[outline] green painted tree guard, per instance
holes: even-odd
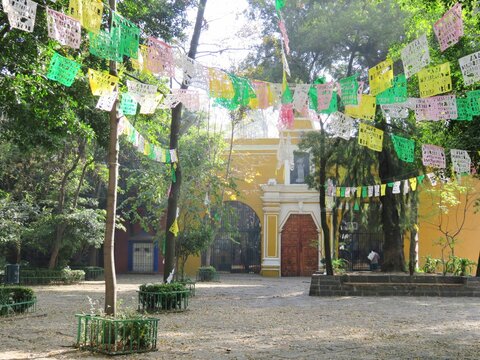
[[[185,290],[181,291],[157,292],[138,291],[138,311],[141,312],[154,313],[168,311],[185,311],[188,307],[188,301],[190,294],[190,290]]]
[[[124,319],[117,319],[109,317],[94,316],[85,314],[75,314],[78,321],[76,346],[82,349],[112,355],[116,355],[156,351],[157,347],[158,319],[152,318]]]

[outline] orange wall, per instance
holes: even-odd
[[[435,245],[435,241],[442,237],[442,233],[438,230],[439,218],[439,210],[432,197],[424,188],[420,193],[419,224],[419,256],[420,268],[424,263],[424,257],[430,255],[436,258],[441,258],[441,246]],[[455,246],[455,255],[461,257],[477,262],[480,249],[480,213],[475,214],[473,204],[467,209],[465,223],[458,237],[459,240]],[[450,209],[448,216],[443,219],[444,224],[448,222],[450,231],[458,229],[458,223],[462,221],[463,205]],[[470,195],[470,201],[480,198],[480,180],[464,177],[462,179],[463,184],[472,183],[473,189]],[[465,202],[465,196],[461,196],[462,204]],[[405,244],[408,250],[408,239]],[[477,269],[474,267],[473,272]],[[446,257],[448,260],[448,252]]]

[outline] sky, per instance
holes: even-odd
[[[246,0],[208,0],[206,5],[205,18],[209,28],[202,30],[197,56],[197,60],[205,66],[218,67],[229,71],[248,55],[248,50],[251,45],[259,42],[260,25],[252,22],[248,22],[243,12],[247,9],[248,5]],[[191,9],[189,16],[193,26],[196,16],[196,9]],[[225,49],[230,49],[225,51],[219,52]]]

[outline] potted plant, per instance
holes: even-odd
[[[140,286],[138,293],[138,311],[143,312],[178,311],[186,310],[188,306],[188,299],[191,291],[183,284],[173,282],[175,283],[153,284],[144,284]]]

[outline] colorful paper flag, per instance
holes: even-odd
[[[400,160],[411,163],[414,162],[414,153],[415,143],[413,140],[405,138],[392,134],[391,136],[395,151]]]
[[[33,1],[27,0],[2,0],[2,5],[5,13],[7,13],[9,22],[11,27],[22,30],[28,32],[33,32],[36,18],[37,3]]]
[[[409,78],[418,72],[425,67],[430,63],[430,56],[428,43],[427,39],[426,34],[424,34],[418,38],[410,43],[402,49],[401,53],[401,57],[403,64],[405,74],[406,78]]]
[[[473,110],[471,105],[471,101],[467,98],[457,98],[456,101],[457,109],[457,113],[458,115],[456,120],[461,120],[472,121],[473,119]]]
[[[393,86],[377,95],[376,98],[377,104],[384,105],[382,104],[387,104],[404,103],[407,99],[407,80],[404,74],[399,75],[394,77]]]
[[[435,145],[423,144],[422,147],[422,161],[424,166],[429,166],[439,168],[445,168],[446,164],[444,148]]]
[[[359,145],[364,146],[372,150],[376,151],[381,152],[383,147],[383,139],[384,133],[383,131],[372,126],[368,125],[364,123],[360,123],[359,129],[358,140]]]
[[[358,105],[358,93],[359,85],[357,81],[357,74],[340,80],[339,83],[341,91],[341,100],[344,105]]]
[[[118,92],[112,92],[111,94],[107,94],[99,97],[96,107],[98,109],[106,111],[111,111],[115,102],[116,101],[118,96]]]
[[[457,43],[464,33],[463,27],[462,12],[462,8],[460,3],[456,3],[451,9],[446,12],[442,18],[435,23],[433,27],[440,46],[442,52]]]
[[[386,60],[378,64],[374,67],[369,69],[369,76],[370,94],[374,96],[392,87],[394,75],[393,74],[393,61],[390,59],[386,59]]]
[[[353,136],[353,132],[355,123],[353,119],[347,116],[340,112],[336,112],[331,115],[331,120],[327,124],[327,131],[333,134],[334,137],[339,137],[348,140]]]
[[[457,174],[470,174],[471,168],[471,159],[467,151],[463,150],[453,149],[451,149],[451,159],[454,170]]]
[[[55,52],[51,60],[47,78],[58,82],[68,87],[70,87],[73,83],[77,74],[81,67],[81,65],[72,60],[66,58]]]
[[[363,94],[361,98],[359,104],[356,106],[349,105],[345,107],[345,113],[350,116],[354,118],[362,119],[370,121],[374,121],[376,112],[376,101],[375,96]]]
[[[123,93],[121,97],[120,108],[121,113],[125,115],[136,115],[138,103],[135,100],[129,93]]]
[[[450,62],[445,63],[440,65],[427,68],[421,70],[418,74],[420,93],[420,98],[430,97],[435,95],[444,93],[452,91],[452,85],[450,69]]]
[[[112,37],[118,45],[118,50],[121,55],[136,59],[138,58],[139,41],[140,35],[140,30],[135,24],[128,20],[124,18],[116,12],[112,10],[112,30],[111,28]]]
[[[90,32],[94,33],[98,33],[100,30],[102,20],[103,10],[104,6],[102,0],[70,0],[69,8],[70,12],[70,16],[80,21],[81,25]]]
[[[75,49],[79,49],[81,42],[81,25],[79,21],[62,13],[53,10],[47,7],[47,20],[48,36],[53,39],[57,41],[62,45],[70,47]]]
[[[88,69],[88,75],[90,86],[92,91],[92,95],[99,96],[110,94],[116,89],[119,79],[119,78],[110,74],[106,72],[102,72],[91,69]]]
[[[89,32],[89,51],[91,54],[103,59],[121,62],[123,61],[123,57],[119,50],[119,45],[116,39],[111,37],[110,33],[101,30],[97,33]]]
[[[460,67],[463,77],[464,81],[464,85],[467,86],[474,84],[476,82],[480,81],[480,51],[466,56],[459,59],[459,63]]]
[[[173,51],[170,45],[164,42],[153,37],[149,37],[147,40],[148,52],[147,69],[154,74],[169,77],[175,77],[175,65],[173,55]]]

